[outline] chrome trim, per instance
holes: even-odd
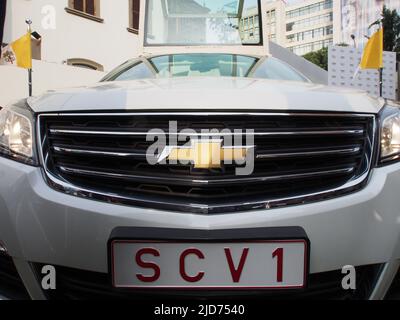
[[[293,157],[304,156],[304,157],[311,156],[319,156],[337,154],[353,154],[357,153],[361,151],[361,147],[356,147],[352,148],[348,148],[327,150],[311,151],[290,152],[284,153],[280,153],[258,154],[255,159],[268,159],[289,157]],[[88,150],[69,148],[63,147],[53,146],[53,150],[58,153],[69,153],[81,155],[96,155],[101,156],[124,157],[146,157],[145,153],[114,152]]]
[[[134,112],[130,111],[128,112],[111,112],[75,113],[63,113],[65,112],[57,113],[43,113],[38,116],[48,116],[206,116],[204,117],[213,116],[225,116],[229,115],[240,116],[293,116],[300,117],[304,116],[309,117],[319,117],[323,116],[330,117],[372,117],[376,118],[374,114],[364,113],[329,112],[324,113],[320,111],[315,113],[298,111],[294,112],[243,112],[239,111],[227,112],[198,111],[178,112],[160,112],[156,111],[152,112],[140,112],[142,111]]]
[[[329,150],[311,151],[293,152],[283,153],[259,154],[255,157],[258,159],[266,159],[277,158],[292,157],[305,156],[303,157],[312,156],[319,156],[337,154],[352,154],[357,153],[361,151],[361,147],[357,147],[353,148],[339,149],[333,150]]]
[[[106,156],[127,157],[146,157],[146,154],[135,153],[117,152],[96,151],[92,150],[86,150],[76,149],[61,147],[54,146],[53,149],[54,150],[59,153],[68,153],[86,155],[93,155]]]
[[[247,132],[215,133],[183,133],[183,134],[174,132],[172,133],[168,133],[168,135],[173,136],[198,137],[205,137],[216,136],[220,137],[237,136],[279,136],[302,135],[360,135],[364,134],[364,130],[327,130],[325,131],[322,130],[318,131],[293,131],[271,132]],[[101,131],[79,130],[49,129],[52,134],[91,135],[97,135],[120,136],[142,136],[153,135],[148,132],[115,131]]]
[[[143,199],[143,197],[127,196],[82,188],[71,184],[55,176],[48,169],[47,164],[44,159],[42,142],[38,144],[40,161],[43,166],[42,172],[45,180],[50,187],[66,194],[87,199],[116,204],[124,204],[128,205],[148,207],[159,210],[198,214],[222,213],[227,214],[239,211],[260,210],[279,208],[285,206],[306,204],[308,203],[330,199],[353,192],[363,187],[368,181],[375,158],[376,151],[377,116],[373,114],[351,113],[279,113],[225,112],[221,113],[211,112],[175,112],[171,113],[165,112],[147,112],[145,113],[44,113],[38,115],[37,128],[37,135],[38,141],[43,141],[41,135],[40,125],[42,117],[69,116],[120,116],[135,115],[144,116],[165,115],[174,116],[185,115],[208,116],[214,115],[255,116],[316,116],[348,117],[352,118],[357,117],[364,117],[373,119],[372,126],[372,142],[368,135],[369,145],[369,158],[366,153],[365,158],[367,165],[365,170],[359,177],[348,182],[342,186],[332,189],[314,193],[283,198],[269,199],[261,199],[244,203],[238,202],[219,204],[183,203],[169,201],[164,199],[161,201],[151,197]]]
[[[177,184],[185,183],[183,184],[204,185],[210,185],[210,186],[222,184],[239,184],[255,182],[261,182],[281,180],[306,178],[318,176],[326,176],[336,174],[347,174],[355,171],[355,167],[349,167],[340,169],[328,170],[316,172],[270,176],[233,179],[216,179],[210,180],[188,179],[174,177],[173,182],[171,182],[171,178],[156,176],[131,175],[97,171],[71,168],[63,166],[58,166],[59,169],[65,173],[70,174],[79,174],[87,176],[93,176],[109,178],[113,178],[137,180],[161,181],[167,181],[171,183],[178,182]]]

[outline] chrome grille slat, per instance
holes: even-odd
[[[84,176],[111,178],[132,180],[136,181],[153,183],[162,181],[167,182],[170,184],[179,185],[204,186],[226,185],[272,181],[276,181],[288,179],[305,179],[317,176],[321,177],[338,174],[348,174],[354,171],[355,167],[351,167],[321,171],[299,173],[295,174],[285,174],[272,176],[254,177],[249,178],[243,177],[239,178],[209,179],[211,180],[197,179],[188,179],[176,177],[172,180],[166,177],[156,176],[131,175],[101,171],[96,171],[59,166],[58,168],[63,172],[67,174],[86,175]]]
[[[271,208],[317,201],[355,191],[366,184],[371,167],[375,142],[375,116],[366,114],[320,113],[263,113],[241,112],[235,113],[213,112],[201,112],[145,113],[58,114],[39,115],[38,125],[41,154],[48,183],[57,190],[70,194],[103,201],[116,202],[144,207],[204,214],[220,213]],[[232,133],[219,134],[222,139],[240,135],[246,136],[246,129],[255,131],[255,170],[251,176],[234,176],[235,166],[227,164],[218,169],[199,170],[187,165],[148,165],[144,151],[154,142],[147,142],[145,137],[148,131],[155,128],[168,129],[168,120],[178,121],[178,132],[186,127],[195,131],[232,129]],[[203,133],[195,137],[209,137],[209,133]],[[241,133],[233,131],[239,128],[244,129]]]
[[[188,133],[183,135],[186,137],[226,137],[251,135],[258,136],[291,136],[296,135],[319,136],[326,136],[332,135],[336,136],[345,135],[360,135],[364,134],[364,130],[337,130],[315,131],[303,131],[300,130],[296,131],[285,131],[265,132],[243,133],[221,133],[217,134],[203,133]],[[106,136],[133,136],[146,137],[149,132],[116,131],[106,131],[84,130],[76,130],[54,129],[50,129],[50,133],[60,135],[95,135]],[[179,133],[175,133],[171,132],[169,135],[179,136]]]
[[[299,149],[293,150],[292,151],[288,150],[284,153],[279,153],[274,150],[268,153],[264,154],[261,151],[257,154],[256,159],[268,159],[294,157],[322,156],[338,154],[355,154],[361,152],[361,146],[355,147],[344,147],[326,150],[327,149],[312,149],[314,150],[307,149],[303,150]],[[74,154],[84,156],[91,156],[95,155],[97,156],[120,157],[124,158],[126,157],[143,159],[146,158],[146,153],[143,151],[142,153],[136,152],[125,152],[121,151],[113,152],[101,150],[97,150],[77,148],[65,147],[54,145],[53,149],[56,153],[67,154]]]
[[[361,147],[355,147],[351,148],[344,148],[328,150],[305,151],[290,152],[282,153],[257,154],[257,159],[268,159],[275,158],[296,157],[319,156],[323,156],[337,154],[353,154],[358,153],[361,151]]]
[[[121,157],[146,158],[146,154],[144,153],[121,152],[112,152],[104,151],[88,150],[78,149],[53,146],[53,150],[58,153],[74,154],[81,155],[86,155],[91,156],[89,155],[102,156]]]

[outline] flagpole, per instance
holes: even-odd
[[[380,97],[383,97],[383,70],[384,70],[382,66],[380,69],[379,67],[379,87]],[[383,28],[383,23],[382,18],[379,22],[379,28]],[[382,7],[382,11],[383,13],[383,9]]]
[[[33,90],[32,79],[32,69],[28,69],[28,81],[29,93],[29,97],[32,97]]]
[[[32,97],[33,93],[32,75],[32,68],[29,68],[28,71],[28,85],[29,97]],[[28,33],[31,34],[31,27],[32,21],[29,19],[28,19],[25,21],[28,26]]]
[[[371,37],[368,37],[368,42],[365,48],[360,65],[360,69],[374,69],[378,70],[379,74],[379,96],[383,98],[383,73],[384,69],[383,62],[383,49],[384,51],[383,42],[383,20],[381,19],[374,22],[370,25],[368,29],[372,28],[373,26],[378,25],[379,27],[378,31],[374,33]]]

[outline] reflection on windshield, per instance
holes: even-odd
[[[231,45],[254,44],[261,44],[259,16],[260,8],[260,0],[147,0],[146,17],[145,40],[146,45]]]
[[[128,62],[119,67],[104,78],[103,81],[122,81],[155,78],[197,77],[195,76],[210,77],[245,77],[269,79],[299,81],[307,81],[306,78],[286,64],[277,59],[269,57],[260,58],[249,56],[229,54],[176,54],[172,55],[165,55]]]
[[[243,77],[247,76],[252,66],[256,63],[257,59],[253,57],[224,54],[217,55],[211,54],[199,54],[185,55],[173,55],[156,57],[149,60],[159,77],[177,77],[210,76],[223,76],[232,77],[236,76]]]

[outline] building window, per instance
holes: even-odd
[[[104,71],[104,67],[102,65],[91,60],[80,58],[75,58],[71,59],[68,59],[66,62],[67,65],[83,68],[93,70],[100,71]]]
[[[103,19],[100,18],[100,0],[69,0],[68,2],[68,6],[66,9],[67,12],[73,14],[86,18],[99,22],[103,22]]]
[[[321,2],[303,7],[289,11],[286,13],[287,19],[291,19],[299,17],[306,15],[313,14],[313,13],[325,10],[332,9],[333,7],[333,0],[326,0]]]
[[[138,34],[140,19],[140,0],[130,0],[129,11],[130,19],[130,25],[128,30],[134,33]]]
[[[292,42],[305,41],[318,38],[325,37],[329,36],[333,34],[333,25],[325,27],[304,31],[305,32],[295,33],[287,36],[287,38],[288,42]]]
[[[98,8],[95,7],[99,7],[96,4],[97,1],[93,0],[73,0],[73,9],[84,12],[91,15],[96,16],[97,16],[96,12]]]
[[[317,51],[321,49],[329,46],[333,44],[333,40],[332,39],[328,39],[328,40],[317,41],[303,45],[293,46],[288,48],[289,50],[298,55],[304,55],[310,52]]]
[[[333,20],[333,13],[329,13],[327,14],[321,15],[292,22],[290,22],[286,24],[286,31],[289,32],[299,29],[310,27],[314,25],[331,23]]]

